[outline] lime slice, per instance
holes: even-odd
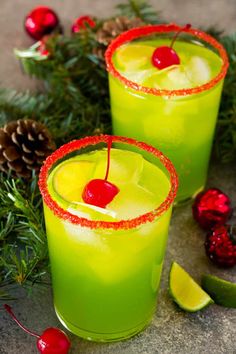
[[[116,212],[103,208],[88,204],[87,204],[80,202],[75,202],[66,210],[68,211],[72,214],[81,217],[88,218],[92,220],[109,221],[117,221],[116,216]]]
[[[81,197],[83,189],[85,185],[90,178],[94,169],[95,164],[92,162],[84,160],[79,161],[73,160],[64,163],[57,168],[54,173],[52,177],[52,185],[55,192],[62,198],[66,201],[71,203],[77,201],[81,201]]]
[[[236,283],[233,283],[217,277],[215,276],[205,274],[202,278],[202,286],[204,290],[208,292],[213,299],[214,299],[215,303],[223,306],[232,308],[236,308]]]
[[[193,84],[187,75],[184,66],[180,65],[174,65],[170,67],[168,67],[168,68],[151,73],[152,75],[147,76],[145,80],[143,80],[142,85],[145,86],[158,89],[176,90],[180,89],[189,88],[193,87]]]
[[[125,45],[119,48],[116,53],[115,57],[115,61],[118,68],[121,69],[121,68],[127,70],[127,71],[132,70],[151,67],[152,66],[151,61],[151,57],[155,49],[154,47],[146,45],[130,44],[129,45]]]
[[[186,311],[191,312],[195,312],[200,310],[204,308],[210,304],[214,302],[208,294],[200,287],[182,267],[175,262],[173,262],[170,270],[169,287],[170,293],[174,300],[179,306],[181,308]]]

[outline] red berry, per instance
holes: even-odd
[[[4,308],[18,325],[21,328],[27,333],[37,338],[37,347],[39,350],[41,354],[67,354],[70,348],[70,341],[67,335],[61,330],[57,328],[49,328],[44,331],[42,335],[36,334],[38,333],[33,332],[24,326],[17,318],[13,312],[11,307],[7,304],[4,304]]]
[[[82,198],[85,203],[91,204],[100,207],[105,208],[113,199],[117,194],[119,192],[119,188],[114,185],[106,180],[108,179],[110,164],[110,154],[112,143],[112,137],[110,136],[108,137],[107,154],[107,166],[106,170],[105,177],[104,179],[94,179],[89,182],[88,183],[85,187],[82,194]]]
[[[25,29],[30,36],[35,39],[38,40],[42,39],[43,36],[49,34],[59,26],[59,20],[57,15],[51,8],[44,6],[40,6],[35,8],[26,16],[25,23]]]
[[[39,51],[42,56],[46,56],[47,58],[50,54],[50,53],[47,48],[47,41],[50,36],[45,36],[38,42],[39,44],[39,46],[37,50]]]
[[[180,28],[178,32],[175,34],[169,47],[167,46],[163,46],[156,48],[152,56],[152,64],[159,69],[163,69],[170,66],[175,65],[179,65],[180,63],[180,59],[178,55],[174,49],[173,50],[173,46],[177,38],[182,31],[188,30],[191,26],[190,24],[186,24],[183,28]]]
[[[96,24],[94,20],[89,16],[82,16],[78,18],[77,18],[73,24],[71,28],[72,33],[76,33],[83,29],[85,30],[87,27],[88,26],[92,28],[96,26]]]
[[[220,225],[225,224],[227,220],[228,220],[232,213],[231,203],[229,197],[220,190],[216,188],[212,188],[202,192],[197,195],[193,204],[192,208],[193,216],[195,219],[203,229],[209,230],[216,225]]]
[[[180,64],[180,59],[176,52],[170,47],[166,46],[163,46],[156,48],[152,56],[152,61],[153,65],[159,69],[163,69],[172,65],[176,65]]]
[[[113,199],[117,194],[119,190],[115,185],[105,180],[101,179],[94,179],[89,182],[85,187],[83,192],[82,197],[85,203],[91,204],[100,207],[105,208]]]
[[[211,260],[211,261],[220,266],[225,267],[231,267],[236,265],[236,236],[227,224],[226,226],[221,225],[214,228],[207,234],[205,243],[205,247],[206,253]]]
[[[37,346],[41,354],[67,354],[70,348],[70,341],[67,335],[61,330],[57,328],[52,327],[45,330],[42,334],[37,341]]]

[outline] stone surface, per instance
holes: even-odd
[[[174,260],[178,262],[199,281],[202,273],[208,272],[222,277],[229,280],[236,281],[235,268],[230,270],[220,270],[210,263],[205,255],[203,246],[205,233],[199,229],[192,218],[190,204],[174,209],[170,230],[169,243],[163,273],[161,286],[157,309],[151,325],[145,331],[131,339],[123,342],[111,344],[97,344],[84,341],[71,335],[72,343],[71,353],[96,354],[183,354],[195,353],[236,354],[235,342],[236,330],[236,310],[213,305],[201,312],[194,314],[185,313],[177,308],[168,295],[168,274],[171,262]],[[1,9],[0,26],[1,32],[0,41],[2,50],[0,70],[1,86],[19,89],[31,89],[35,88],[35,82],[22,75],[17,62],[12,53],[14,47],[20,48],[28,46],[31,42],[22,29],[23,18],[30,9],[38,4],[35,0],[1,0]],[[236,12],[236,5],[235,0],[197,0],[193,1],[175,0],[161,0],[157,1],[152,2],[157,9],[161,10],[165,19],[182,23],[191,22],[196,26],[203,26],[216,25],[230,33],[235,30]],[[41,332],[49,326],[60,326],[53,309],[50,287],[34,287],[33,293],[28,295],[22,291],[17,291],[18,300],[14,302],[14,310],[24,324],[35,331]],[[73,19],[78,16],[87,13],[105,17],[111,15],[115,4],[121,2],[116,0],[105,0],[101,1],[87,0],[50,0],[41,0],[39,4],[51,6],[57,11],[64,25],[68,29]],[[11,320],[7,314],[0,310],[0,354],[32,354],[37,353],[34,338],[27,335]],[[221,188],[230,195],[236,206],[236,189],[235,185],[236,167],[226,166],[212,166],[210,171],[209,186]]]

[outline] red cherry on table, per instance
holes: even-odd
[[[25,29],[28,34],[34,39],[39,40],[43,38],[43,36],[52,33],[55,29],[59,27],[59,19],[57,15],[51,8],[44,6],[40,6],[35,8],[26,16],[25,23]]]
[[[40,336],[37,341],[37,346],[41,354],[67,354],[69,350],[70,346],[70,342],[68,336],[61,330],[57,328],[51,327],[53,328],[47,328]]]
[[[152,64],[160,70],[173,65],[179,65],[180,63],[180,59],[178,55],[174,49],[173,50],[173,46],[177,38],[181,32],[185,30],[190,28],[192,26],[189,24],[187,24],[177,32],[173,38],[171,43],[170,46],[165,46],[157,47],[153,53],[152,58]]]
[[[37,347],[41,354],[67,354],[70,348],[71,344],[69,339],[65,332],[57,328],[53,328],[53,327],[47,329],[40,335],[28,329],[17,319],[10,306],[6,304],[4,304],[4,308],[18,325],[21,328],[27,333],[37,338]]]
[[[231,202],[228,196],[220,190],[216,188],[212,188],[205,191],[199,193],[196,197],[194,202],[192,206],[192,212],[194,218],[203,229],[209,230],[216,225],[220,225],[225,224],[227,220],[228,220],[232,213]]]

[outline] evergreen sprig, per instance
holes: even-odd
[[[26,118],[38,120],[45,124],[51,132],[58,146],[70,140],[95,133],[110,132],[111,130],[108,83],[104,62],[97,53],[96,28],[89,28],[70,37],[55,35],[48,37],[46,45],[50,56],[39,59],[38,51],[34,57],[35,47],[27,52],[18,51],[16,55],[21,55],[21,61],[25,71],[29,75],[43,80],[44,88],[41,92],[33,93],[28,92],[22,93],[0,89],[0,124],[2,125],[12,120]],[[8,296],[4,287],[14,284],[31,284],[42,280],[48,269],[48,259],[46,239],[43,222],[42,204],[37,185],[37,178],[33,176],[30,184],[26,184],[20,179],[12,180],[10,173],[7,177],[0,173],[0,299]],[[225,81],[214,147],[218,161],[224,162],[235,161],[236,156],[236,35],[225,36],[217,29],[213,28],[209,30],[220,40],[227,50],[230,61],[230,68]],[[118,5],[118,14],[124,15],[128,17],[140,17],[145,23],[155,23],[160,22],[160,16],[147,2],[140,0],[130,0],[125,3]],[[98,28],[104,22],[98,20]]]
[[[236,162],[236,94],[235,96],[236,90],[236,32],[234,34],[222,37],[220,40],[223,45],[227,51],[230,63],[228,73],[225,80],[220,109],[218,120],[216,136],[215,137],[215,148],[217,159],[222,162]]]
[[[0,221],[1,225],[0,242],[0,285],[8,285],[13,283],[22,284],[27,281],[34,282],[41,280],[42,276],[46,274],[48,266],[48,256],[46,238],[43,221],[42,208],[41,209],[42,202],[37,185],[37,179],[34,175],[29,186],[21,179],[14,180],[10,178],[7,179],[2,173],[0,176],[0,196],[1,206]]]
[[[157,11],[153,9],[153,8],[150,4],[145,1],[141,0],[129,0],[125,3],[119,4],[117,6],[118,11],[119,10],[120,14],[131,18],[133,17],[137,17],[142,19],[145,23],[154,24],[160,23],[161,19],[160,16],[160,12]]]

